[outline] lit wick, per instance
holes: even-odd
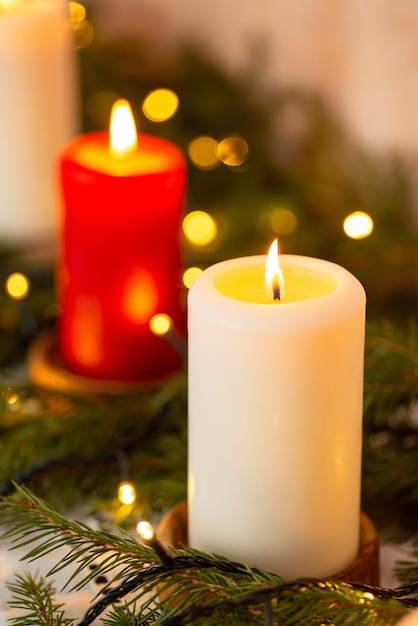
[[[275,300],[279,300],[280,302],[281,296],[280,287],[279,282],[277,277],[276,279],[274,279],[272,284],[273,292],[273,299]]]
[[[273,301],[280,301],[284,294],[284,281],[282,272],[279,264],[278,241],[276,238],[272,243],[270,247],[267,255],[265,273],[265,277],[268,296],[271,299],[271,292],[273,295]]]

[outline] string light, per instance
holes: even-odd
[[[178,354],[184,361],[187,357],[187,345],[184,339],[174,327],[173,320],[169,315],[160,313],[153,316],[149,323],[149,328],[155,335],[163,337]]]
[[[25,298],[28,294],[30,289],[30,282],[28,278],[23,274],[17,272],[12,274],[6,279],[5,288],[6,292],[12,299],[17,300],[21,300]]]
[[[166,314],[155,314],[151,319],[149,323],[149,327],[154,334],[159,336],[167,334],[171,330],[173,326],[172,320],[170,316]]]
[[[145,541],[149,541],[153,539],[154,537],[154,530],[152,525],[147,521],[139,521],[136,527],[137,532],[141,538]]]
[[[188,149],[189,157],[193,164],[200,169],[207,170],[213,169],[219,165],[219,159],[217,153],[218,143],[214,138],[207,136],[199,136],[190,142]]]
[[[119,484],[118,490],[118,498],[121,504],[127,505],[131,505],[135,503],[136,499],[136,489],[134,484],[128,481],[124,481]]]
[[[73,23],[82,22],[86,17],[86,10],[84,6],[78,2],[72,1],[69,4],[70,16]]]
[[[72,1],[69,4],[70,17],[73,33],[74,48],[78,50],[87,47],[92,41],[94,37],[94,30],[92,25],[86,18],[86,10],[84,6],[78,2]]]
[[[186,288],[190,289],[191,286],[197,278],[202,272],[203,271],[201,268],[195,267],[191,267],[187,269],[186,269],[183,274],[183,284],[184,284]]]
[[[249,150],[247,142],[241,136],[230,136],[220,141],[218,145],[217,144],[216,154],[219,160],[226,165],[236,167],[243,164],[247,158]]]
[[[144,99],[142,107],[142,111],[147,118],[154,122],[162,122],[171,118],[177,111],[179,104],[179,99],[176,93],[169,89],[161,88],[152,91]]]
[[[347,216],[344,221],[343,226],[344,231],[347,236],[353,239],[360,239],[368,237],[372,233],[374,226],[372,218],[367,213],[360,211],[356,211]]]
[[[3,396],[7,405],[11,408],[16,409],[19,407],[20,403],[20,397],[10,386],[3,391]]]
[[[183,231],[188,240],[194,245],[200,247],[205,246],[213,242],[217,235],[217,226],[215,220],[207,213],[203,211],[194,211],[185,216],[183,223]]]
[[[154,549],[154,550],[164,564],[170,567],[173,563],[173,559],[168,553],[165,548],[157,538],[155,534],[153,526],[147,521],[141,521],[137,523],[136,529],[138,534],[145,543]]]

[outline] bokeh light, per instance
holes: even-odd
[[[141,521],[137,524],[136,528],[137,532],[142,539],[146,540],[150,540],[154,538],[154,530],[152,525],[147,521]]]
[[[145,98],[143,102],[142,109],[145,116],[153,122],[162,122],[167,120],[175,114],[179,105],[179,99],[176,93],[169,89],[164,88],[160,88],[149,93]]]
[[[187,239],[194,245],[199,247],[208,245],[214,241],[217,235],[217,226],[215,220],[207,213],[203,211],[194,211],[185,216],[183,223],[183,231]]]
[[[9,406],[10,407],[15,407],[19,405],[20,405],[20,397],[11,387],[7,387],[3,392],[3,396],[6,402]]]
[[[183,283],[188,290],[194,282],[202,272],[203,271],[201,268],[195,267],[190,267],[185,270],[183,274]]]
[[[121,504],[129,505],[133,504],[136,500],[136,492],[135,485],[129,481],[125,481],[120,484],[118,490],[118,498]]]
[[[70,18],[73,30],[74,49],[81,49],[87,47],[92,41],[94,37],[94,30],[92,25],[86,18],[86,10],[83,5],[74,1],[69,2]]]
[[[298,220],[293,212],[286,208],[278,208],[272,210],[270,214],[270,223],[273,231],[279,235],[289,235],[293,234],[297,230],[298,224]]]
[[[374,226],[372,218],[368,214],[361,211],[356,211],[346,217],[344,221],[343,226],[344,231],[347,236],[353,239],[360,239],[368,237],[372,233]]]
[[[199,136],[190,142],[188,149],[189,157],[193,164],[200,169],[207,170],[213,169],[219,165],[219,160],[217,154],[218,143],[214,138],[207,136]]]
[[[218,143],[216,152],[218,159],[226,165],[236,167],[243,164],[247,158],[249,149],[246,141],[241,136],[231,136],[222,140]]]
[[[5,288],[8,295],[12,298],[16,300],[20,300],[24,298],[28,295],[30,288],[30,283],[28,278],[23,274],[17,272],[12,274],[6,279]]]
[[[86,10],[84,6],[78,2],[72,1],[69,4],[70,16],[73,23],[78,22],[82,22],[86,17]]]
[[[157,335],[164,335],[170,331],[173,325],[172,319],[169,315],[165,314],[155,314],[151,319],[149,325],[152,332]]]

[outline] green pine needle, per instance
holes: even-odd
[[[53,584],[38,575],[33,576],[28,573],[23,576],[17,575],[14,583],[7,584],[7,587],[12,594],[12,598],[9,602],[10,607],[23,612],[19,615],[9,618],[8,623],[14,626],[38,626],[42,625],[49,626],[69,626],[74,623],[75,618],[65,616],[64,604],[59,604],[53,600],[55,589]]]
[[[263,624],[267,610],[284,626],[292,626],[296,624],[361,624],[375,626],[392,626],[407,612],[406,604],[393,598],[401,596],[401,592],[392,595],[385,590],[326,580],[285,581],[278,576],[215,556],[206,555],[194,550],[171,550],[169,564],[161,562],[159,555],[123,531],[112,533],[93,530],[85,524],[67,519],[24,487],[17,487],[15,496],[0,502],[0,522],[7,527],[2,537],[12,539],[14,547],[20,547],[41,539],[42,543],[28,551],[25,558],[32,561],[46,554],[52,555],[58,548],[68,548],[67,555],[59,558],[47,575],[51,576],[69,564],[75,565],[75,572],[69,576],[66,585],[77,591],[95,576],[105,573],[111,576],[110,581],[79,624],[86,626],[113,604],[105,622],[119,626],[127,624],[163,626],[176,626],[190,623],[211,626],[221,620],[226,624]],[[14,593],[13,606],[23,610],[25,615],[15,625],[35,623],[36,616],[41,613],[46,624],[71,622],[52,600],[53,587],[42,580],[28,577],[19,579],[12,589]],[[116,600],[123,600],[125,605],[115,605]],[[94,564],[94,574],[88,567]]]

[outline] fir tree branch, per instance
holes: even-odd
[[[246,609],[242,618],[248,624],[262,624],[262,613],[260,607],[268,602],[276,619],[284,626],[291,626],[302,623],[321,624],[373,624],[373,626],[387,626],[396,622],[407,611],[400,605],[394,601],[378,604],[372,596],[354,591],[350,585],[328,581],[299,580],[263,588],[247,594],[240,594],[225,600],[211,602],[204,605],[193,605],[184,611],[159,622],[162,626],[176,626],[203,621],[214,616],[218,617],[239,609]]]
[[[126,610],[132,615],[132,605],[141,601],[140,616],[136,616],[133,623],[171,626],[203,620],[207,624],[225,614],[237,619],[236,623],[259,624],[267,601],[272,603],[274,614],[284,626],[307,621],[307,616],[314,615],[322,621],[309,623],[359,624],[392,625],[406,612],[406,607],[418,605],[418,599],[413,596],[418,590],[418,580],[393,590],[327,580],[284,581],[280,577],[246,565],[191,550],[171,551],[170,560],[160,562],[160,555],[150,548],[139,544],[134,538],[123,532],[119,535],[90,529],[87,525],[66,519],[24,487],[17,487],[17,495],[0,503],[0,523],[11,524],[3,536],[13,538],[15,547],[32,546],[25,558],[32,560],[66,546],[70,550],[47,574],[52,575],[70,563],[76,564],[76,570],[67,581],[76,591],[99,573],[110,572],[115,575],[100,597],[88,610],[77,626],[88,626],[111,605],[130,595],[125,604]],[[93,564],[99,556],[101,560],[93,571],[83,576],[83,570]],[[42,539],[42,543],[33,548],[32,541]],[[168,600],[160,600],[159,595],[169,593]],[[76,576],[81,576],[81,581],[73,583]]]
[[[42,501],[24,487],[16,486],[16,497],[0,500],[0,523],[7,527],[0,539],[11,539],[15,549],[43,540],[25,555],[26,560],[33,561],[63,547],[69,548],[69,552],[47,573],[51,576],[70,564],[76,563],[75,570],[67,582],[66,587],[73,583],[72,589],[79,589],[99,574],[104,574],[113,570],[117,565],[120,572],[117,576],[122,576],[127,570],[141,568],[150,556],[150,550],[143,546],[132,536],[120,530],[119,534],[94,530],[84,523],[68,519],[59,513],[50,505]],[[88,569],[91,564],[94,568]],[[83,571],[89,572],[83,575]],[[76,581],[80,575],[81,579]]]
[[[38,475],[46,475],[58,469],[67,468],[67,469],[76,468],[80,469],[103,464],[109,461],[118,461],[122,452],[126,454],[132,452],[137,446],[148,438],[161,423],[167,411],[167,404],[164,404],[153,414],[137,427],[136,431],[132,433],[115,446],[114,442],[109,449],[103,450],[100,454],[96,454],[88,457],[67,457],[44,460],[38,464],[32,467],[26,468],[7,483],[0,486],[0,496],[7,496],[13,493],[15,484],[26,483]]]
[[[57,603],[53,600],[53,596],[55,589],[52,583],[38,576],[32,576],[29,572],[23,576],[17,575],[14,583],[7,584],[7,587],[12,594],[12,598],[9,602],[10,607],[23,611],[22,615],[9,618],[9,623],[15,626],[38,626],[42,624],[46,626],[70,626],[76,620],[65,616],[63,605]]]

